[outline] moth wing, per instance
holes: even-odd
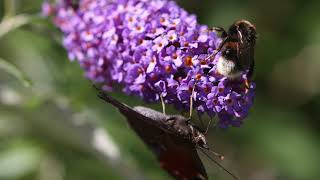
[[[164,169],[170,174],[177,179],[200,179],[198,180],[208,179],[206,172],[201,160],[198,155],[196,148],[191,142],[185,139],[178,134],[174,132],[164,123],[166,116],[161,113],[148,108],[142,107],[138,107],[132,108],[118,101],[107,94],[101,91],[100,91],[98,96],[102,99],[116,107],[126,118],[128,122],[131,127],[136,133],[153,152],[156,156],[162,167]]]
[[[195,180],[194,179],[204,180],[208,179],[206,171],[198,154],[195,146],[190,142],[184,142],[177,138],[167,134],[167,135],[163,136],[155,143],[150,143],[149,145],[154,152],[157,156],[161,166],[164,169],[170,174],[177,179]]]
[[[99,97],[103,100],[111,104],[117,108],[121,113],[121,114],[125,116],[130,125],[132,124],[136,124],[139,126],[144,126],[144,124],[148,124],[150,126],[157,126],[164,131],[167,131],[168,128],[167,128],[165,123],[161,122],[164,120],[165,120],[165,116],[162,114],[158,112],[158,114],[156,114],[160,117],[151,118],[134,109],[123,103],[122,103],[110,96],[106,93],[100,90],[99,91],[98,97]],[[153,111],[155,111],[149,108],[145,108],[146,110]]]
[[[127,118],[129,123],[131,127],[144,142],[152,151],[156,156],[162,168],[168,172],[171,175],[177,179],[192,180],[198,179],[199,180],[204,180],[208,179],[205,169],[194,145],[190,142],[184,139],[177,134],[169,133],[156,126],[150,124],[144,123],[143,124],[135,123]]]

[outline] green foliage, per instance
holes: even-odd
[[[1,69],[11,74],[21,81],[22,82],[24,86],[29,87],[31,85],[31,81],[28,79],[24,73],[12,64],[11,64],[4,60],[0,58],[0,69]]]

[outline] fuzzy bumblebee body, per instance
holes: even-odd
[[[240,75],[246,72],[249,79],[253,75],[254,61],[254,48],[256,40],[256,35],[257,35],[255,26],[249,22],[245,20],[241,20],[236,22],[229,27],[228,32],[221,28],[218,30],[222,32],[222,36],[223,40],[218,49],[217,48],[217,53],[221,53],[217,63],[217,67],[216,71],[220,74],[229,78],[232,79],[238,78]]]

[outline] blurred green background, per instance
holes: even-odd
[[[127,126],[125,120],[115,109],[99,100],[89,81],[85,79],[79,65],[68,60],[65,50],[60,45],[61,35],[48,19],[32,17],[39,13],[42,0],[0,0],[0,173],[0,180],[70,180],[139,179],[143,177],[147,179],[170,179],[168,175],[162,171],[153,155]],[[231,128],[227,130],[210,129],[209,142],[214,150],[222,153],[226,157],[222,164],[242,179],[255,180],[319,180],[320,126],[320,8],[320,0],[282,0],[259,1],[249,0],[194,0],[184,1],[180,0],[179,4],[190,12],[195,13],[202,24],[227,27],[237,19],[247,19],[256,24],[259,37],[256,49],[256,69],[255,80],[257,84],[256,101],[246,122],[241,128]],[[233,179],[202,155],[210,179]],[[126,96],[121,93],[111,93],[115,97],[131,105],[141,105],[143,102],[136,98]],[[160,104],[151,106],[160,110]]]

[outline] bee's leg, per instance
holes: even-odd
[[[250,87],[249,82],[249,81],[247,78],[244,83],[245,83],[245,87],[247,91]]]
[[[159,97],[160,96],[161,103],[164,116],[165,114],[166,116],[166,109],[164,100],[162,95],[160,93]]]
[[[223,38],[222,42],[221,42],[215,51],[206,58],[206,60],[212,59],[211,58],[216,56],[216,54],[220,52],[222,48],[227,41],[228,40],[228,36],[224,38]]]
[[[211,31],[215,31],[219,33],[221,33],[221,37],[224,38],[228,36],[228,34],[224,28],[217,26],[219,27],[211,27],[210,29]]]
[[[254,74],[254,64],[255,66],[254,62],[256,61],[253,60],[249,68],[249,70],[247,74],[247,78],[250,79],[251,79]]]
[[[208,31],[215,31],[221,33],[220,37],[223,39],[219,46],[213,53],[209,55],[206,59],[207,60],[212,59],[210,58],[215,57],[218,52],[220,52],[221,49],[225,43],[228,37],[228,33],[226,32],[224,28],[220,27],[212,27],[208,29],[210,30]]]
[[[247,74],[247,76],[244,83],[245,85],[246,93],[249,91],[250,87],[250,81],[253,75],[254,71],[254,60],[253,63],[251,65]]]

